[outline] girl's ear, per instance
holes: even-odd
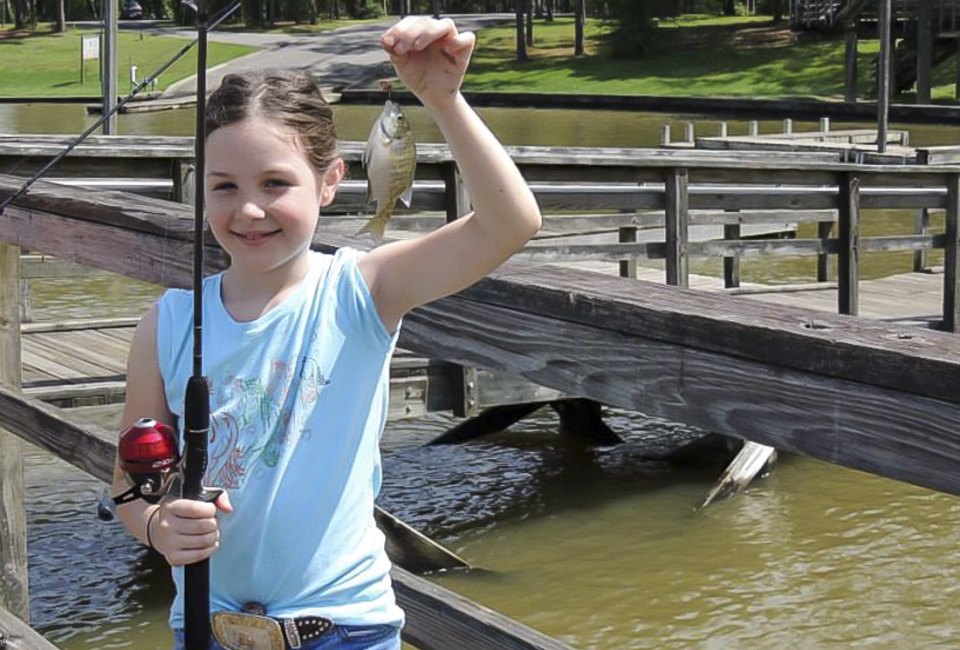
[[[337,158],[331,163],[323,174],[320,180],[320,206],[324,207],[330,204],[335,196],[337,188],[345,173],[345,166],[342,158]]]

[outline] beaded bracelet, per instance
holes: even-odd
[[[153,520],[160,510],[159,505],[149,516],[147,521],[146,528],[146,533],[147,543],[149,548],[159,553],[159,551],[154,545],[151,536],[151,524]]]

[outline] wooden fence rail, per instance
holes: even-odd
[[[955,237],[957,214],[956,190],[960,166],[875,166],[840,163],[825,153],[736,152],[704,150],[651,150],[514,147],[509,149],[546,212],[545,231],[556,240],[535,242],[519,257],[539,262],[606,260],[619,265],[626,275],[641,260],[664,259],[667,284],[688,287],[690,258],[708,256],[723,256],[726,287],[739,286],[739,258],[760,255],[817,256],[817,281],[827,281],[828,256],[838,256],[838,313],[857,314],[860,254],[873,251],[915,251],[916,268],[925,268],[927,250],[945,249],[942,328],[955,332],[960,325]],[[192,158],[192,138],[106,136],[76,149],[54,173],[108,176],[150,165],[182,195]],[[466,202],[453,161],[445,145],[421,144],[418,149],[417,185],[412,210],[444,212],[447,221],[464,213]],[[892,237],[864,237],[859,224],[870,220],[872,210],[945,211],[945,232],[929,233],[929,217],[917,219],[915,235]],[[0,168],[23,173],[60,148],[66,139],[58,136],[0,136]],[[331,212],[350,215],[367,214],[360,143],[346,142],[340,147],[353,179],[343,184]],[[747,240],[742,229],[749,224],[818,222],[816,240]],[[563,236],[598,232],[616,225],[618,242],[581,244]],[[723,241],[691,241],[690,227],[707,224],[725,228]],[[402,229],[427,227],[438,222],[422,216],[397,217]],[[636,241],[639,230],[663,224],[663,242]],[[329,219],[345,227],[353,217]],[[835,214],[835,229],[827,220]]]

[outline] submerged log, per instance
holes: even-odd
[[[746,488],[752,480],[762,473],[767,472],[776,459],[776,449],[772,447],[745,440],[742,448],[726,470],[719,481],[707,495],[700,507],[704,508],[715,501],[723,499],[738,493]]]

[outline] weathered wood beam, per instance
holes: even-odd
[[[596,313],[593,326],[454,296],[419,309],[405,317],[403,345],[459,362],[518,372],[528,380],[586,396],[602,403],[643,412],[855,468],[960,495],[960,440],[954,424],[960,413],[960,404],[822,375],[633,335],[598,325],[610,321]],[[755,328],[748,328],[751,345],[767,350],[771,340]],[[810,350],[776,346],[779,356],[804,356]],[[859,354],[864,371],[873,364],[871,354]],[[576,294],[568,287],[568,299],[576,302]],[[649,336],[662,335],[664,330],[648,330]]]
[[[27,527],[24,499],[25,492],[22,444],[0,425],[0,608],[9,610],[25,621],[29,621],[28,559],[27,552]],[[20,343],[20,249],[0,242],[0,388],[19,390],[21,378]]]
[[[399,603],[406,611],[408,628],[403,634],[423,650],[457,648],[484,650],[525,649],[564,650],[567,646],[506,617],[476,604],[450,591],[417,578],[402,569],[394,568],[392,576]],[[64,418],[57,409],[0,387],[0,426],[8,427],[15,434],[83,470],[102,481],[111,481],[116,445],[108,440],[113,437],[98,427],[86,425],[81,427]],[[391,525],[386,532],[396,531]],[[4,622],[0,618],[0,631]],[[389,523],[396,524],[395,517]]]
[[[395,568],[391,574],[398,602],[407,614],[407,621],[403,633],[404,639],[422,650],[561,650],[571,650],[568,645],[540,633],[526,626],[423,579]]]
[[[18,617],[0,606],[0,648],[7,650],[56,650],[59,648],[47,640]]]

